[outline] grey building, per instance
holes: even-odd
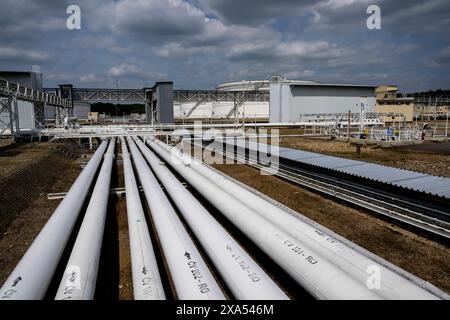
[[[349,112],[356,113],[361,112],[361,102],[364,101],[365,107],[365,112],[374,112],[375,104],[375,86],[339,84],[326,84],[309,81],[286,80],[280,77],[271,78],[270,87],[269,121],[272,123],[306,121],[305,115],[320,114],[340,114]]]
[[[45,118],[45,114],[44,105],[39,103],[34,103],[18,100],[18,112],[19,128],[23,130],[34,129],[43,125]],[[42,90],[42,73],[23,71],[0,71],[0,78],[4,79],[8,81],[29,87],[29,88]],[[0,115],[0,120],[6,121],[9,116],[8,112]]]
[[[173,81],[166,81],[164,82],[156,82],[152,89],[153,89],[153,95],[152,106],[153,118],[155,122],[160,123],[173,123],[174,116],[173,99]],[[149,119],[149,115],[147,115],[147,122]]]

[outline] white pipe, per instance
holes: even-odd
[[[194,170],[188,165],[182,163],[177,152],[171,153],[152,141],[147,141],[152,150],[167,162],[189,183],[196,189],[262,250],[266,253],[296,281],[315,297],[322,299],[379,299],[376,292],[369,290],[365,285],[358,282],[324,258],[283,230],[267,220],[228,193]]]
[[[150,170],[143,157],[130,137],[127,137],[127,139],[139,178],[142,184],[144,191],[163,250],[179,300],[197,299],[202,300],[208,299],[219,300],[225,298],[220,288],[194,244],[163,191],[161,189],[158,182]]]
[[[374,256],[356,245],[350,246],[333,236],[332,232],[323,227],[319,228],[315,225],[299,219],[300,215],[295,217],[273,203],[266,200],[257,194],[231,180],[227,177],[206,166],[197,160],[189,166],[207,178],[226,192],[232,194],[235,198],[244,203],[262,216],[292,235],[299,241],[311,247],[314,251],[323,256],[364,285],[371,280],[372,270],[378,270],[382,274],[379,287],[376,291],[378,295],[386,299],[435,299],[442,296],[440,290],[397,267],[395,267],[378,257],[374,261]],[[165,150],[175,152],[186,163],[192,162],[192,158],[173,149],[163,143],[159,143]],[[245,141],[238,141],[239,144]],[[427,288],[433,291],[431,293]]]
[[[115,138],[112,138],[104,157],[103,163],[101,168],[88,206],[76,240],[55,298],[57,300],[93,300],[95,291],[100,255],[101,250],[110,188],[111,173],[114,156]]]
[[[202,164],[192,165],[193,169],[206,176],[226,192],[233,192],[234,196],[241,201],[245,201],[247,205],[264,217],[293,235],[298,240],[308,244],[317,252],[327,257],[335,264],[363,283],[367,282],[369,275],[369,271],[377,267],[382,275],[380,279],[380,287],[376,292],[385,299],[435,299],[442,296],[443,292],[422,280],[370,253],[355,244],[344,243],[332,235],[335,234],[324,227],[318,228],[317,224],[313,223],[308,219],[300,220],[300,214],[296,217],[271,202],[267,201],[257,194],[236,183],[224,175]],[[245,140],[237,141],[238,147],[245,147]],[[189,160],[185,155],[184,159]]]
[[[288,297],[266,273],[210,214],[199,202],[180,182],[160,160],[145,145],[140,139],[134,139],[141,152],[147,160],[156,175],[189,225],[228,286],[236,299],[258,300],[275,300],[288,299]]]
[[[71,187],[69,191],[15,268],[3,285],[0,291],[0,299],[26,300],[41,299],[44,297],[49,285],[82,207],[104,153],[107,146],[107,141],[103,141],[84,169]]]
[[[133,284],[134,300],[165,300],[165,295],[161,280],[153,247],[141,202],[138,189],[131,162],[124,138],[120,137],[121,143],[126,194],[126,200],[129,237],[130,243],[131,261]]]

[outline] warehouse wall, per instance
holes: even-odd
[[[296,120],[291,120],[290,111],[291,107],[293,103],[293,97],[292,93],[291,86],[285,84],[284,85],[282,81],[270,82],[270,99],[269,112],[270,116],[268,121],[274,123],[281,122],[285,122],[298,121]]]
[[[300,121],[303,114],[324,113],[345,113],[350,110],[353,113],[359,113],[360,109],[361,97],[366,96],[368,105],[365,112],[374,112],[375,101],[374,92],[374,88],[355,87],[347,86],[306,86],[302,85],[296,86],[292,86],[280,83],[271,83],[270,100],[270,122],[291,122]]]
[[[403,114],[405,117],[405,121],[408,122],[412,122],[414,119],[414,105],[412,104],[406,105],[408,104],[403,104],[399,105],[395,104],[396,105],[393,104],[389,105],[376,105],[375,110],[378,113],[386,113]],[[396,122],[401,121],[404,119],[403,118],[399,116],[395,116],[393,120],[391,116],[382,116],[381,118],[384,122],[389,123],[394,121]]]

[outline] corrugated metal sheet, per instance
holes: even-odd
[[[330,156],[312,152],[281,147],[279,147],[279,157],[292,160],[309,165],[332,170],[346,174],[412,190],[443,197],[450,199],[450,179],[391,167],[360,161]],[[238,138],[237,146],[241,148],[249,148],[253,150],[267,150],[267,145],[258,143],[251,141],[247,141],[247,147],[244,140]],[[230,139],[228,143],[234,143]]]

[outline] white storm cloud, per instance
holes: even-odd
[[[107,73],[109,77],[117,77],[136,76],[140,76],[144,75],[142,68],[138,67],[138,66],[133,64],[123,63],[123,64],[116,66],[111,67]]]
[[[42,51],[25,49],[21,49],[13,47],[5,46],[0,46],[0,59],[5,60],[24,60],[34,62],[40,62],[45,61],[49,58],[48,54]]]

